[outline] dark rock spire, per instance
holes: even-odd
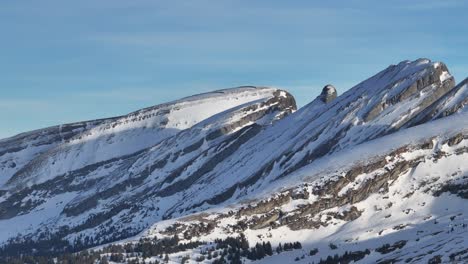
[[[320,98],[324,103],[328,103],[332,101],[337,97],[337,93],[336,89],[333,85],[329,84],[327,84],[323,89],[321,95],[320,93]]]

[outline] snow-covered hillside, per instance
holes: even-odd
[[[303,248],[266,256],[257,263],[317,263],[335,255],[342,256],[346,253],[370,251],[358,263],[425,263],[439,256],[445,262],[455,259],[468,257],[468,229],[467,225],[468,209],[466,205],[468,175],[468,114],[463,114],[429,123],[362,144],[352,149],[338,152],[304,168],[289,177],[269,186],[260,194],[253,194],[248,197],[249,202],[158,223],[137,237],[124,243],[137,243],[141,238],[170,237],[175,234],[182,234],[186,239],[180,242],[203,241],[208,245],[171,255],[172,263],[178,263],[181,256],[190,255],[194,259],[209,248],[209,242],[243,233],[251,244],[269,242],[276,247],[280,244],[300,242]],[[211,230],[193,237],[188,235],[207,225],[213,226]],[[318,248],[318,253],[311,256],[310,251]],[[386,248],[385,244],[398,246]]]
[[[19,188],[26,184],[35,183],[40,183],[69,171],[78,169],[88,165],[133,153],[152,146],[165,139],[176,134],[181,131],[190,127],[211,116],[237,106],[257,100],[264,100],[271,97],[276,90],[264,87],[259,88],[253,87],[242,87],[235,89],[221,90],[189,97],[172,102],[140,110],[121,117],[97,121],[86,122],[81,126],[86,128],[67,138],[56,137],[52,139],[47,148],[42,148],[40,154],[34,147],[35,142],[27,141],[34,146],[22,150],[25,154],[10,150],[6,153],[11,157],[9,163],[15,162],[15,169],[7,172],[1,176],[3,182],[8,181],[7,188],[13,186]],[[17,144],[17,138],[15,137],[1,142],[2,146],[6,145]],[[29,137],[41,136],[54,128],[36,131]],[[59,136],[63,127],[59,126]],[[73,124],[66,127],[72,127],[77,126]],[[87,123],[98,124],[91,126]],[[32,151],[35,155],[28,155]]]
[[[179,166],[192,166],[194,171],[207,170],[218,161],[231,155],[241,144],[276,120],[294,111],[296,107],[294,100],[286,91],[270,88],[245,87],[210,93],[177,101],[177,109],[181,109],[184,104],[188,107],[209,107],[210,102],[216,106],[219,112],[200,122],[163,139],[158,143],[145,142],[149,147],[140,151],[94,163],[95,155],[86,160],[86,155],[76,149],[78,155],[84,156],[83,163],[91,163],[78,169],[55,174],[51,167],[63,168],[62,163],[68,159],[57,159],[68,154],[69,147],[80,145],[69,143],[91,134],[95,128],[55,149],[65,151],[53,152],[52,156],[42,155],[47,165],[26,168],[32,172],[23,177],[20,170],[9,182],[16,187],[4,193],[0,198],[0,219],[4,219],[0,228],[0,238],[4,241],[19,234],[36,236],[44,232],[48,236],[64,228],[73,228],[72,236],[97,232],[103,241],[115,239],[115,226],[108,224],[115,217],[121,230],[126,230],[121,236],[137,232],[154,221],[162,219],[165,207],[175,203],[176,199],[164,193],[159,196],[167,197],[163,203],[150,196],[162,186],[170,184],[174,174],[181,171]],[[239,103],[226,111],[227,102],[233,100]],[[42,177],[33,181],[27,177],[33,173]],[[207,110],[201,110],[193,114],[199,119]],[[127,219],[133,219],[134,223],[130,225],[126,224]],[[88,141],[83,141],[84,149],[88,149]],[[114,156],[122,152],[109,152]],[[126,139],[120,146],[127,146]],[[114,142],[106,142],[112,147]],[[140,135],[147,132],[134,132]],[[95,142],[89,142],[93,148]],[[166,106],[174,107],[172,103]],[[202,162],[207,162],[201,167]]]
[[[465,106],[468,102],[467,78],[457,86],[444,63],[423,59],[392,65],[338,96],[333,85],[326,85],[317,98],[297,111],[294,98],[284,90],[264,87],[240,87],[190,97],[138,111],[125,116],[39,130],[0,141],[0,161],[4,174],[0,176],[4,184],[0,191],[0,253],[7,255],[49,254],[56,252],[78,251],[108,243],[117,243],[95,254],[95,260],[113,257],[114,262],[139,260],[216,263],[243,261],[265,263],[347,263],[351,262],[372,263],[447,261],[466,258],[468,254],[465,201],[468,172],[468,113]],[[60,133],[65,126],[69,132],[65,136]],[[16,144],[23,146],[18,150],[13,149]],[[273,252],[280,242],[284,244]]]
[[[58,145],[63,143],[86,130],[88,130],[103,123],[109,122],[113,119],[101,119],[103,120],[98,120],[61,125],[24,133],[18,135],[7,139],[0,140],[0,187],[10,179],[10,177],[27,164],[41,154],[53,148]]]
[[[444,64],[422,59],[412,62],[406,61],[392,66],[352,88],[336,99],[325,104],[321,96],[299,110],[295,114],[281,120],[257,135],[243,146],[236,155],[213,168],[202,177],[211,183],[198,186],[198,185],[185,188],[179,203],[169,210],[167,216],[177,215],[186,208],[196,207],[207,208],[212,204],[239,199],[243,196],[260,188],[279,178],[284,177],[321,157],[395,131],[454,87],[454,81]],[[203,195],[199,195],[199,188],[203,189]]]
[[[433,120],[459,112],[465,112],[468,110],[464,107],[468,104],[468,78],[464,80],[443,97],[436,101],[430,106],[416,116],[412,121],[407,123],[405,126],[412,126],[426,122],[429,120]]]

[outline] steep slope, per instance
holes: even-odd
[[[335,88],[328,84],[316,99],[296,112],[294,99],[284,91],[268,88],[255,89],[250,88],[222,91],[220,97],[213,100],[217,92],[202,96],[195,100],[210,98],[202,108],[221,104],[225,107],[233,94],[247,92],[250,99],[210,115],[202,121],[198,119],[182,130],[172,130],[177,125],[165,126],[162,133],[149,133],[157,139],[148,140],[150,149],[133,143],[147,135],[144,130],[127,134],[125,129],[108,138],[103,125],[76,136],[69,142],[44,152],[15,174],[0,199],[0,237],[7,247],[3,252],[28,254],[31,249],[51,251],[77,250],[131,236],[156,222],[152,232],[160,238],[183,233],[186,240],[194,239],[211,241],[220,234],[235,235],[245,230],[251,243],[270,236],[267,229],[284,230],[275,235],[291,240],[288,232],[305,243],[323,243],[311,238],[315,235],[328,243],[327,236],[344,235],[331,226],[340,226],[345,233],[349,220],[381,217],[368,210],[361,212],[358,203],[372,203],[374,195],[382,195],[381,200],[392,190],[392,195],[401,200],[406,194],[406,183],[391,186],[391,182],[406,178],[408,170],[416,170],[422,156],[438,171],[453,173],[456,185],[442,188],[437,184],[448,183],[452,178],[443,176],[436,180],[430,172],[427,184],[424,179],[428,169],[417,175],[417,185],[431,187],[427,197],[418,186],[417,193],[430,200],[437,193],[458,192],[458,181],[463,182],[465,168],[462,162],[466,157],[466,84],[455,86],[454,80],[444,64],[424,59],[405,61],[389,67],[337,97]],[[185,124],[190,115],[172,115],[176,124]],[[313,230],[325,227],[325,234],[305,232],[307,239],[300,236],[302,230]],[[456,164],[460,174],[444,167],[436,167],[448,163]],[[240,200],[250,205],[244,208],[239,207]],[[164,219],[189,216],[177,221]],[[116,144],[113,137],[126,139]],[[81,142],[80,138],[90,136],[88,141]],[[77,159],[75,155],[83,155],[87,159]],[[189,114],[197,110],[188,106]],[[69,241],[73,249],[65,248]],[[190,215],[197,212],[204,212],[200,215]],[[259,203],[254,200],[269,199]],[[163,114],[170,117],[173,112]]]
[[[166,213],[165,218],[176,216],[185,210],[195,208],[207,208],[212,205],[235,200],[295,171],[321,157],[395,131],[449,91],[454,87],[454,81],[444,64],[432,62],[424,58],[413,62],[407,61],[392,66],[352,88],[336,99],[325,103],[321,96],[292,115],[277,122],[244,145],[235,156],[224,161],[203,175],[198,181],[210,184],[190,186],[181,190],[179,202]],[[201,196],[199,187],[203,191]]]
[[[420,124],[426,122],[430,120],[434,120],[440,118],[459,112],[466,111],[465,105],[468,105],[468,78],[467,78],[459,84],[448,93],[442,97],[416,116],[409,122],[404,126],[408,127]]]
[[[463,113],[392,134],[322,158],[263,190],[262,194],[249,194],[243,203],[157,223],[139,236],[122,243],[131,252],[138,252],[138,246],[145,241],[160,241],[177,235],[180,243],[203,241],[191,249],[180,248],[170,255],[171,264],[179,262],[181,257],[186,256],[192,261],[205,258],[204,264],[222,258],[227,260],[239,257],[245,261],[259,263],[350,263],[434,263],[466,260],[468,256],[468,228],[466,224],[468,210],[466,206],[468,178],[468,113]],[[219,239],[239,238],[241,234],[245,236],[251,247],[236,253],[237,247],[231,240],[229,253],[222,253],[227,242]],[[254,245],[266,243],[273,245],[274,253],[256,252]],[[277,249],[278,244],[301,242],[301,248]],[[163,261],[157,254],[146,258],[147,261]],[[107,247],[108,252],[117,252]],[[136,259],[128,254],[129,259]]]
[[[161,201],[147,195],[157,190],[157,186],[170,183],[172,175],[181,164],[194,167],[194,170],[206,170],[218,161],[231,155],[242,143],[276,120],[294,111],[296,106],[293,98],[286,92],[270,88],[241,88],[243,89],[225,90],[216,95],[215,105],[221,102],[225,104],[226,98],[222,99],[222,95],[231,99],[233,94],[249,92],[255,100],[241,104],[211,117],[162,141],[154,146],[135,153],[92,164],[76,170],[71,170],[44,181],[22,189],[9,191],[0,197],[0,216],[1,220],[0,236],[4,241],[17,235],[52,240],[60,239],[72,233],[71,242],[78,236],[90,233],[101,239],[95,242],[117,239],[139,231],[150,223],[162,218],[158,207],[170,206],[171,198]],[[203,167],[198,167],[197,158],[206,162]],[[257,99],[259,94],[263,94],[263,99]]]
[[[41,154],[58,145],[69,140],[75,136],[85,131],[104,123],[111,121],[113,119],[101,119],[103,120],[98,120],[68,124],[41,129],[25,133],[9,138],[0,140],[0,187],[10,179],[10,177],[27,164]]]
[[[227,89],[189,97],[176,101],[140,110],[121,117],[102,121],[95,126],[74,135],[61,144],[56,144],[36,156],[21,167],[17,166],[16,171],[8,181],[7,188],[21,188],[26,185],[34,183],[40,183],[66,172],[84,167],[88,165],[133,153],[152,146],[165,139],[213,115],[242,104],[271,97],[275,90],[267,88],[242,87],[235,89]],[[21,152],[15,155],[21,159]],[[2,177],[8,178],[9,174]]]

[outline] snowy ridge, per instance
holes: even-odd
[[[179,166],[186,166],[188,171],[200,171],[199,164],[205,161],[214,162],[223,155],[228,156],[239,142],[248,140],[249,136],[259,132],[263,126],[267,126],[276,120],[294,111],[296,106],[293,98],[286,92],[276,89],[262,88],[258,90],[251,88],[244,88],[252,93],[253,100],[217,114],[191,128],[183,130],[153,146],[139,152],[87,166],[77,170],[71,170],[39,184],[8,192],[0,198],[0,218],[4,220],[0,229],[0,237],[5,240],[19,234],[38,234],[43,227],[49,233],[52,227],[56,230],[64,226],[80,229],[93,223],[96,227],[90,230],[84,229],[84,233],[96,231],[100,228],[105,228],[99,232],[107,232],[106,229],[110,227],[105,217],[95,224],[96,215],[109,215],[110,210],[120,222],[131,216],[135,222],[131,227],[120,224],[122,228],[139,230],[153,221],[162,219],[162,213],[156,210],[157,197],[148,197],[156,191],[166,197],[163,204],[170,206],[176,199],[168,197],[166,185],[171,185],[172,190],[178,186],[170,183],[175,171],[180,171]],[[232,91],[222,90],[232,97],[234,91],[244,92],[244,89]],[[259,94],[263,94],[263,99],[257,99]],[[217,103],[224,100],[217,98]],[[114,212],[113,207],[119,208]],[[201,98],[209,98],[205,95]],[[163,211],[163,205],[159,205]],[[129,207],[135,207],[131,211]],[[129,201],[133,201],[130,206]]]
[[[443,97],[435,102],[430,106],[415,117],[412,121],[405,125],[407,127],[423,123],[429,120],[433,120],[459,112],[466,111],[465,105],[468,105],[468,78],[464,80]]]
[[[165,139],[215,114],[236,106],[253,101],[272,97],[276,90],[264,87],[242,87],[234,89],[227,89],[185,98],[180,100],[140,110],[118,118],[107,120],[100,125],[84,131],[63,143],[56,146],[27,163],[19,172],[15,173],[9,181],[9,185],[17,187],[32,182],[40,183],[71,170],[75,170],[91,164],[130,154],[152,146]]]
[[[77,251],[120,240],[131,243],[123,257],[126,261],[143,260],[161,261],[161,246],[149,256],[141,251],[142,244],[188,243],[180,249],[165,249],[170,262],[179,263],[186,254],[190,263],[221,261],[219,257],[264,263],[317,263],[331,257],[328,263],[391,263],[397,261],[415,263],[468,257],[465,220],[467,211],[462,206],[466,198],[468,144],[467,79],[457,86],[444,63],[420,59],[392,65],[339,96],[333,86],[327,85],[316,99],[297,111],[294,98],[284,90],[262,87],[242,87],[198,95],[134,112],[126,116],[99,121],[57,142],[48,138],[53,144],[24,159],[0,194],[0,254],[13,255],[52,252]],[[209,244],[219,238],[240,239],[242,234],[252,247],[257,243],[301,242],[302,246],[265,255],[247,247],[241,252],[224,253]],[[216,258],[207,259],[206,251],[218,254]],[[0,142],[0,146],[16,143],[8,139]],[[418,248],[429,248],[418,256],[415,252]],[[70,243],[72,250],[57,246]],[[13,150],[8,157],[18,159]]]
[[[15,174],[16,172],[41,154],[67,141],[77,135],[96,126],[109,121],[113,119],[103,119],[91,121],[74,123],[61,125],[33,131],[20,134],[16,136],[0,140],[0,186],[7,182],[11,176]]]
[[[405,261],[409,263],[424,263],[438,256],[445,262],[450,262],[450,255],[462,252],[460,256],[468,256],[468,244],[466,223],[468,212],[463,198],[454,193],[440,191],[448,184],[467,184],[468,164],[464,162],[468,159],[468,114],[461,114],[456,116],[429,123],[374,140],[350,150],[342,151],[322,159],[263,191],[262,194],[253,194],[237,205],[211,210],[194,215],[161,222],[156,224],[135,238],[127,240],[124,243],[135,243],[142,238],[166,237],[173,234],[170,230],[176,226],[180,233],[189,232],[196,226],[210,224],[216,227],[207,233],[183,241],[199,241],[212,242],[216,239],[237,236],[241,230],[235,228],[242,222],[249,227],[243,231],[251,245],[267,241],[274,245],[300,241],[303,249],[272,255],[254,263],[316,263],[336,254],[341,255],[351,252],[371,250],[366,256],[356,263],[379,263],[385,261]],[[326,198],[317,191],[327,185],[328,180],[384,159],[386,163],[381,167],[377,166],[368,171],[357,175],[356,179],[342,186],[338,195],[344,197],[354,189],[359,191],[363,184],[384,175],[386,170],[390,170],[394,175],[388,189],[373,193],[361,200],[320,210],[315,214],[311,212],[307,221],[318,224],[314,227],[310,226],[298,229],[295,225],[300,218],[288,223],[293,216],[299,215],[304,208]],[[171,255],[171,263],[175,263],[184,255],[199,256],[208,246]],[[257,209],[282,195],[293,197],[266,210]],[[385,244],[398,244],[403,246],[388,253],[379,252]],[[352,222],[339,214],[347,214],[354,206],[359,214]],[[396,170],[402,163],[408,164],[417,159],[417,166],[406,170]],[[311,249],[318,249],[318,255],[308,256]],[[269,222],[264,227],[258,228],[266,218]],[[271,218],[280,210],[282,216]],[[329,244],[337,245],[337,249],[330,249]],[[436,154],[440,151],[444,151],[443,157]],[[294,198],[293,193],[302,194]],[[152,260],[160,260],[157,256]]]
[[[217,203],[231,198],[238,199],[263,185],[267,185],[272,181],[285,176],[320,157],[341,149],[358,144],[396,130],[422,110],[421,108],[432,103],[454,86],[452,77],[440,83],[440,75],[447,71],[442,63],[433,63],[428,60],[422,59],[414,62],[406,61],[390,67],[358,85],[328,104],[318,98],[292,115],[279,121],[245,144],[240,153],[214,168],[203,177],[210,179],[210,185],[201,186],[205,195],[201,196],[196,192],[186,191],[180,201],[169,213],[188,207],[209,203]]]

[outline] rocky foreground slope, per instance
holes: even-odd
[[[468,211],[466,205],[468,177],[468,80],[456,85],[445,64],[424,59],[392,65],[339,96],[333,86],[327,85],[317,98],[297,111],[293,97],[284,90],[261,87],[244,87],[213,92],[138,111],[127,116],[61,126],[30,132],[0,141],[0,224],[1,260],[11,261],[20,255],[53,256],[98,262],[132,262],[140,261],[167,262],[242,263],[238,261],[273,263],[397,263],[466,261],[468,254],[466,218]],[[114,243],[92,254],[81,253],[72,257],[60,254],[79,251],[110,242]]]

